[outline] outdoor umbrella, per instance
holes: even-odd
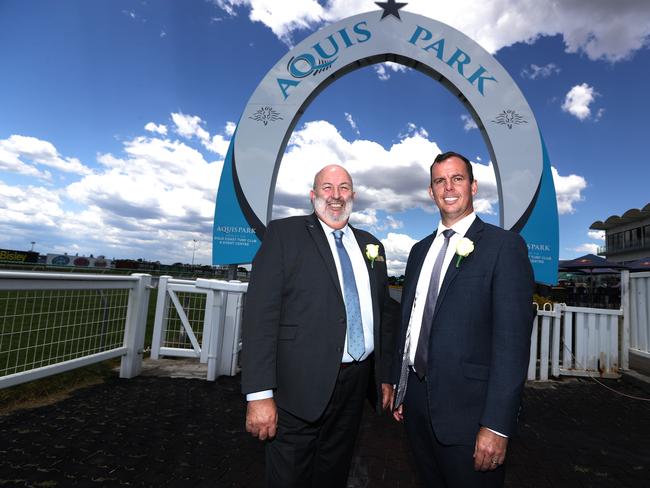
[[[650,257],[646,257],[638,260],[627,263],[626,266],[629,270],[633,272],[644,271],[650,271]]]
[[[593,254],[588,254],[571,260],[563,260],[559,262],[559,271],[582,272],[589,274],[589,302],[593,304],[593,274],[615,273],[621,269],[628,269],[627,265],[610,261]]]

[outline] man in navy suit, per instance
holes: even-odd
[[[499,487],[503,485],[505,470],[504,465],[509,438],[515,432],[522,391],[526,376],[533,316],[532,298],[534,281],[525,241],[517,234],[483,222],[474,214],[473,197],[478,190],[470,162],[458,153],[448,152],[439,155],[431,166],[429,194],[440,211],[441,219],[437,231],[413,246],[408,259],[402,298],[402,322],[394,368],[394,383],[398,385],[395,397],[394,417],[404,423],[419,474],[427,487]]]
[[[382,408],[388,408],[393,392],[391,379],[392,355],[395,349],[393,319],[394,302],[388,296],[386,260],[382,245],[375,237],[348,224],[355,195],[349,173],[340,166],[330,164],[317,173],[310,196],[314,210],[312,215],[291,217],[270,222],[260,248],[254,259],[243,318],[242,363],[242,390],[248,400],[246,427],[248,432],[266,442],[266,482],[268,487],[345,487],[369,382]]]

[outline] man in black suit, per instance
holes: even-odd
[[[438,155],[431,167],[429,194],[440,211],[441,219],[437,231],[416,244],[411,250],[407,264],[402,299],[402,321],[394,370],[394,382],[397,386],[394,417],[404,422],[418,471],[427,487],[498,487],[503,485],[508,438],[514,433],[527,369],[533,316],[532,299],[534,280],[525,242],[519,235],[483,222],[473,212],[473,197],[478,190],[470,162],[460,154],[450,152]]]
[[[394,328],[390,319],[392,305],[388,295],[386,262],[382,244],[369,233],[352,227],[348,223],[355,193],[350,175],[342,166],[329,165],[316,174],[310,196],[315,214],[270,221],[260,249],[254,258],[243,318],[242,359],[242,390],[248,399],[246,428],[254,436],[266,441],[266,471],[267,487],[345,487],[362,412],[362,407],[373,371],[377,387],[375,391],[384,409],[388,408],[393,392],[391,380],[392,355],[394,351]]]

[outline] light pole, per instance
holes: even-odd
[[[31,247],[30,252],[33,252],[34,251],[34,247],[36,243],[35,241],[31,241]]]
[[[198,242],[197,239],[193,239],[193,249],[191,265],[194,266],[194,262],[195,254],[197,243]]]

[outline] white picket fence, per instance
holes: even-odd
[[[623,270],[621,278],[623,302],[622,305],[626,318],[626,325],[629,331],[629,343],[628,345],[630,354],[650,361],[650,272],[632,273]]]
[[[202,363],[207,363],[207,380],[214,381],[218,375],[235,375],[238,371],[238,356],[241,349],[241,318],[245,294],[247,287],[246,283],[201,279],[194,281],[173,279],[169,276],[162,276],[159,280],[151,353],[151,359],[158,359],[162,356],[169,357],[185,357],[196,358]]]
[[[136,274],[129,276],[112,276],[91,274],[18,272],[0,271],[0,389],[114,358],[121,357],[120,378],[131,378],[139,374],[141,369],[149,289],[151,277],[145,274]]]
[[[570,307],[563,304],[555,304],[552,308],[548,307],[544,310],[538,310],[533,326],[528,374],[528,379],[546,381],[551,376],[558,377],[562,375],[575,376],[597,376],[607,378],[619,378],[619,370],[623,364],[627,365],[627,349],[621,346],[624,333],[623,311],[619,310]]]
[[[147,275],[118,276],[19,272],[0,272],[0,388],[6,387],[113,358],[121,357],[120,377],[131,378],[141,372],[151,276]],[[537,312],[533,326],[528,374],[528,379],[544,381],[561,375],[613,377],[629,367],[629,353],[650,359],[650,273],[629,274],[626,270],[622,275],[622,310],[579,308],[559,304]],[[207,379],[213,380],[220,375],[235,375],[238,371],[238,358],[241,348],[241,319],[247,284],[214,280],[176,280],[169,277],[160,277],[151,353],[153,359],[164,357],[188,357],[207,364]]]

